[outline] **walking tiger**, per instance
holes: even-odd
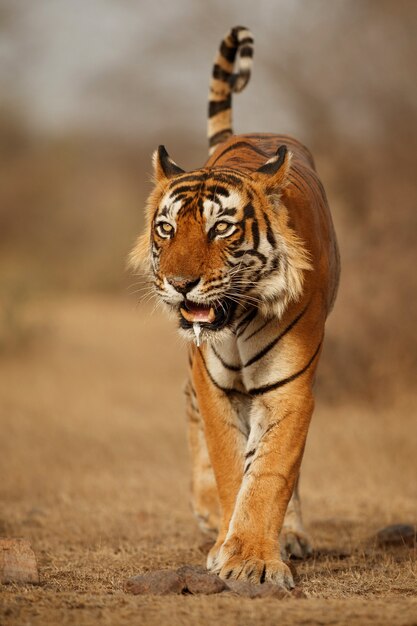
[[[147,203],[147,225],[130,255],[131,266],[144,269],[152,279],[157,295],[177,316],[181,333],[189,339],[189,380],[187,386],[187,408],[192,465],[192,506],[203,528],[217,531],[217,539],[208,556],[207,568],[221,577],[259,582],[270,581],[291,588],[295,583],[282,555],[306,556],[312,549],[302,523],[298,490],[298,477],[314,403],[313,382],[323,342],[325,322],[335,300],[339,277],[339,251],[325,193],[308,149],[291,137],[269,133],[233,135],[231,120],[232,93],[242,91],[250,77],[253,53],[253,36],[247,28],[234,27],[223,40],[216,57],[210,85],[208,129],[209,157],[203,167],[186,173],[169,156],[163,145],[153,154],[155,185]]]

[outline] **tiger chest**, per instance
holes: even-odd
[[[286,341],[276,341],[280,333],[280,327],[279,320],[262,318],[258,313],[252,317],[242,333],[238,331],[221,343],[206,345],[206,365],[210,376],[216,385],[226,391],[234,391],[251,396],[250,390],[266,384],[281,375],[285,377],[289,365],[288,358],[291,348]]]

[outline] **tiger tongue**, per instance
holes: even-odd
[[[215,312],[213,307],[206,305],[188,302],[187,300],[186,307],[181,307],[181,312],[183,316],[188,322],[193,323],[197,322],[202,323],[212,323],[215,319]]]

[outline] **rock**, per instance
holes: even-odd
[[[230,580],[226,582],[202,567],[186,565],[176,570],[157,570],[132,577],[125,582],[124,588],[126,592],[138,595],[150,594],[155,595],[180,594],[207,595],[231,592],[238,595],[253,598],[261,598],[266,597],[282,599],[287,598],[305,598],[305,594],[298,588],[290,592],[281,586],[270,583],[254,584],[244,581],[236,581]]]
[[[412,525],[402,524],[395,524],[386,527],[378,531],[376,534],[377,543],[381,546],[400,546],[404,545],[413,547],[416,542],[416,527]]]
[[[292,593],[280,585],[276,585],[271,583],[254,584],[246,581],[233,580],[229,580],[227,584],[230,590],[236,594],[239,595],[251,598],[263,598],[268,597],[282,599],[292,597]]]
[[[149,594],[162,595],[173,593],[181,593],[183,584],[181,579],[175,571],[167,570],[154,570],[156,571],[151,571],[131,577],[125,581],[124,589],[128,592],[137,595]]]
[[[2,583],[26,583],[39,584],[39,576],[36,559],[35,555],[28,541],[23,539],[0,538],[0,579]]]
[[[125,583],[124,588],[126,592],[138,595],[150,594],[154,595],[181,594],[184,588],[184,581],[177,571],[169,570],[157,570],[149,572],[129,578]]]
[[[219,593],[227,589],[226,583],[215,574],[210,573],[204,568],[186,565],[178,569],[177,572],[184,580],[185,592],[188,592],[192,594],[205,594],[207,595]]]
[[[127,580],[124,587],[126,592],[138,595],[147,594],[159,595],[189,593],[192,594],[211,594],[220,593],[228,587],[217,575],[210,573],[203,568],[188,565],[182,567],[175,571],[171,570],[157,570],[132,577]]]

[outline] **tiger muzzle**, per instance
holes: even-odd
[[[196,322],[204,329],[215,331],[220,330],[231,323],[237,305],[227,297],[214,303],[204,304],[194,302],[186,298],[179,306],[180,322],[181,329],[191,329]]]

